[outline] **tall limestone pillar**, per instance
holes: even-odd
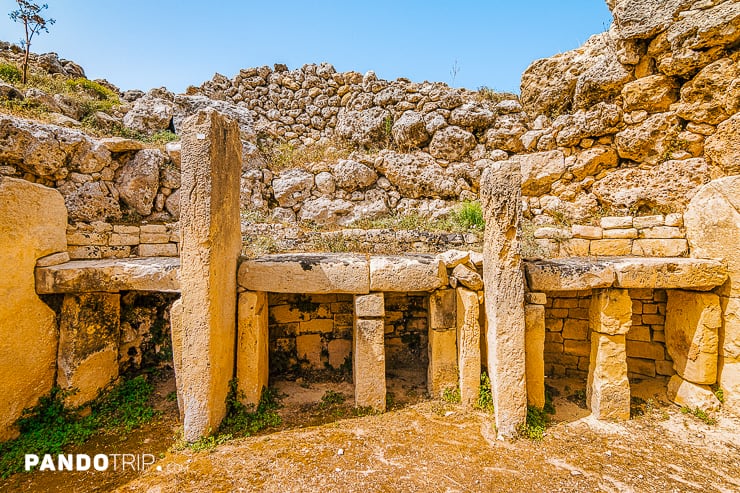
[[[477,403],[479,395],[481,368],[480,337],[481,330],[479,322],[480,306],[478,293],[459,286],[456,290],[457,346],[460,396],[462,405],[472,406]]]
[[[630,388],[627,373],[626,344],[626,335],[632,324],[632,301],[626,289],[603,289],[593,291],[589,313],[589,321],[591,332],[591,350],[587,389],[587,405],[597,419],[617,421],[630,419]]]
[[[234,374],[234,365],[236,326],[236,287],[237,262],[241,246],[239,203],[241,165],[241,146],[237,122],[212,110],[205,110],[184,120],[182,135],[181,239],[182,341],[182,390],[184,409],[184,438],[193,441],[217,429],[226,412],[225,400],[228,392],[228,385]]]
[[[740,176],[735,175],[714,180],[700,188],[689,204],[684,219],[691,257],[723,260],[727,266],[729,278],[723,286],[714,291],[718,295],[722,314],[722,322],[718,332],[718,350],[717,381],[724,394],[723,408],[740,417]]]
[[[243,396],[243,404],[259,404],[263,388],[268,386],[268,305],[267,292],[246,291],[239,294],[238,303],[238,324],[236,374],[238,381],[238,389]]]
[[[485,306],[487,319],[487,355],[498,434],[502,437],[508,437],[516,434],[518,426],[525,422],[527,409],[525,354],[525,341],[524,282],[520,240],[521,204],[521,174],[519,162],[513,161],[497,162],[483,173],[480,187],[482,207],[486,224],[483,253],[484,257]]]
[[[452,289],[439,289],[430,294],[429,306],[428,355],[427,388],[430,395],[437,398],[442,396],[446,390],[453,390],[458,387],[458,371],[456,337],[456,291]]]
[[[353,337],[353,377],[355,389],[355,406],[360,407],[370,407],[379,411],[384,411],[386,407],[385,343],[384,322],[385,311],[384,302],[384,296],[382,292],[377,292],[364,295],[354,295]]]

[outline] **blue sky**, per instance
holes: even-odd
[[[354,1],[266,0],[220,1],[160,0],[45,0],[49,5],[48,14],[58,22],[32,42],[33,52],[56,51],[60,56],[81,63],[89,78],[105,78],[124,89],[148,89],[165,85],[176,93],[211,78],[216,71],[231,78],[240,68],[285,63],[292,69],[307,63],[331,62],[338,71],[374,71],[383,79],[406,77],[415,81],[440,81],[473,89],[483,86],[518,92],[521,72],[534,60],[578,47],[592,34],[606,30],[612,18],[603,0],[541,0],[515,1],[493,0],[411,1],[395,0]],[[0,0],[0,39],[15,42],[21,39],[22,27],[11,22],[7,15],[17,4],[12,0]],[[453,81],[452,71],[458,69]]]

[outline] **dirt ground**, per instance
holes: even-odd
[[[550,380],[556,414],[541,443],[525,439],[497,441],[491,416],[479,411],[465,410],[459,405],[423,399],[423,387],[417,377],[400,373],[388,382],[393,395],[391,412],[353,418],[351,383],[278,382],[276,386],[283,395],[282,427],[257,436],[233,440],[205,452],[163,451],[172,444],[178,427],[176,413],[170,408],[159,422],[127,438],[127,449],[162,455],[154,467],[139,475],[113,476],[96,473],[41,473],[15,475],[10,482],[0,483],[0,491],[107,491],[156,493],[218,491],[394,492],[399,491],[447,492],[491,491],[514,492],[560,491],[631,492],[740,492],[740,419],[718,412],[716,425],[709,425],[667,403],[663,379],[632,383],[636,417],[626,423],[604,423],[593,420],[582,406],[584,382],[572,379]],[[345,395],[345,402],[319,406],[327,390]],[[99,444],[89,443],[84,448],[94,452]]]

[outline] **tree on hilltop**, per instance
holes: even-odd
[[[21,44],[24,49],[24,57],[22,67],[22,82],[24,85],[27,81],[27,75],[30,53],[31,42],[34,36],[43,31],[48,32],[48,25],[53,25],[56,21],[51,18],[47,19],[43,17],[42,11],[48,8],[48,4],[40,4],[27,0],[16,0],[19,8],[10,12],[9,16],[15,22],[22,22],[24,27],[25,35],[25,40],[21,40]]]

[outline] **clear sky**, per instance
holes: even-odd
[[[534,60],[579,47],[590,35],[607,29],[612,19],[604,0],[445,0],[375,0],[371,1],[251,0],[234,1],[146,0],[48,0],[48,14],[57,22],[32,42],[32,52],[54,52],[83,66],[89,78],[105,78],[125,90],[165,86],[177,93],[211,78],[216,71],[231,78],[241,68],[282,63],[292,69],[307,63],[331,62],[338,71],[374,71],[383,79],[406,77],[415,81],[439,81],[473,89],[486,85],[497,90],[518,92],[521,72]],[[0,40],[19,42],[23,27],[12,23],[6,14],[16,7],[15,0],[0,0]],[[453,66],[458,70],[453,80]]]

